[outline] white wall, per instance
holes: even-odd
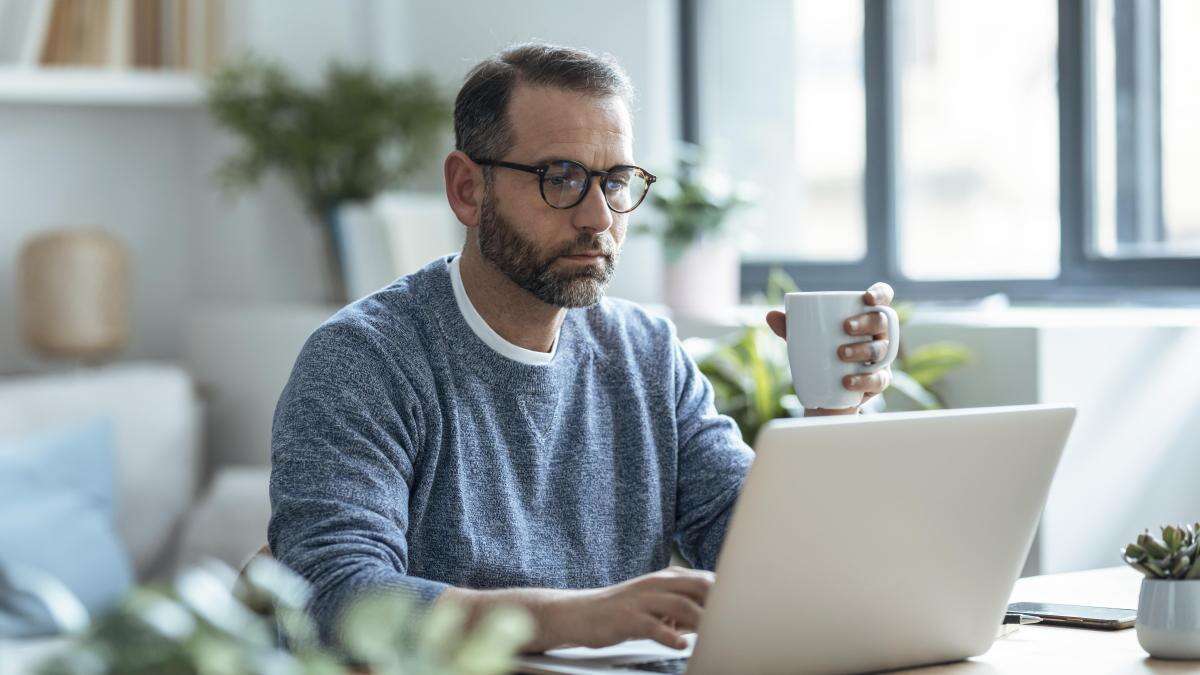
[[[197,303],[319,301],[324,295],[318,235],[287,190],[276,181],[236,202],[215,189],[210,172],[232,147],[229,139],[213,130],[203,109],[73,105],[65,106],[0,102],[0,309],[0,372],[36,371],[60,366],[40,362],[20,341],[14,267],[19,247],[29,236],[54,227],[92,225],[111,231],[129,247],[134,262],[133,337],[124,358],[179,359],[184,353],[182,341],[185,319]],[[373,56],[372,0],[326,0],[297,3],[281,0],[250,0],[229,4],[229,34],[234,52],[247,45],[283,60],[305,77],[315,77],[329,56],[363,60]]]
[[[132,314],[134,329],[128,357],[171,357],[177,355],[189,285],[184,242],[194,223],[189,206],[193,194],[188,163],[191,119],[187,113],[150,110],[104,109],[16,104],[0,106],[0,246],[0,372],[34,370],[43,367],[20,341],[16,296],[16,260],[20,246],[30,236],[48,229],[66,226],[99,226],[123,239],[132,256],[134,279]]]
[[[237,142],[202,118],[192,129],[193,142],[190,160],[197,169],[191,191],[194,202],[195,221],[188,238],[191,298],[199,305],[323,302],[326,292],[320,233],[291,190],[280,178],[271,177],[262,186],[235,199],[212,186],[211,176],[221,160],[236,151]],[[231,39],[238,45],[231,50],[235,54],[245,48],[283,63],[304,82],[317,81],[329,61],[368,62],[375,57],[374,0],[253,0],[230,4]]]
[[[952,314],[928,317],[909,326],[904,339],[911,345],[945,339],[963,342],[975,351],[975,363],[948,376],[942,392],[953,407],[987,406],[1044,402],[1076,404],[1078,417],[1054,481],[1027,572],[1050,573],[1122,564],[1117,550],[1147,527],[1156,533],[1160,524],[1200,521],[1200,493],[1195,487],[1200,468],[1200,380],[1191,374],[1191,364],[1200,361],[1200,310],[1110,309],[1013,310],[988,314]]]
[[[134,336],[125,358],[178,359],[182,354],[181,338],[185,318],[199,306],[262,303],[316,303],[324,299],[324,283],[319,233],[288,188],[275,178],[240,198],[232,199],[213,186],[212,171],[235,147],[233,140],[213,129],[203,109],[60,106],[0,103],[0,281],[0,372],[36,370],[54,366],[38,362],[20,341],[14,290],[16,253],[29,235],[57,226],[96,225],[115,233],[130,247],[134,262]],[[245,47],[279,59],[309,81],[319,76],[330,58],[375,62],[392,71],[430,69],[452,94],[473,62],[513,42],[541,38],[614,53],[629,71],[641,95],[635,126],[640,161],[653,166],[666,160],[677,118],[673,0],[572,5],[569,12],[552,2],[512,4],[475,1],[453,3],[453,10],[439,4],[404,0],[249,0],[229,5],[229,32],[233,53]],[[658,300],[658,248],[651,239],[630,240],[612,292],[648,302]],[[440,154],[417,184],[440,190]]]
[[[281,365],[269,359],[256,369],[255,354],[272,354],[262,340],[276,335],[279,349],[293,349],[327,308],[320,234],[287,186],[275,177],[240,197],[228,196],[214,185],[212,173],[237,142],[214,128],[202,107],[169,109],[0,103],[0,282],[0,372],[35,370],[56,366],[37,362],[24,348],[19,337],[13,288],[15,254],[24,237],[53,226],[95,224],[117,234],[130,248],[134,261],[134,338],[124,357],[186,361],[191,367],[209,404],[208,429],[211,455],[221,462],[263,463],[270,416],[242,414],[244,410],[269,411],[279,383]],[[417,0],[250,0],[229,4],[229,30],[233,53],[245,47],[281,60],[307,81],[318,79],[329,60],[372,61],[391,72],[430,71],[452,96],[472,64],[510,44],[536,38],[613,54],[628,71],[638,92],[634,129],[637,160],[652,170],[668,163],[678,126],[676,0],[638,0],[564,5],[544,0],[517,4],[485,2],[430,3]],[[660,250],[653,238],[630,237],[610,293],[650,303],[660,298]],[[440,192],[440,158],[452,147],[449,137],[416,185]],[[243,319],[259,315],[267,326]],[[226,361],[241,364],[236,368],[216,367]],[[264,399],[260,406],[247,402],[247,397]]]

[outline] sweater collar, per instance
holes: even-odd
[[[508,381],[520,388],[542,388],[555,385],[563,376],[571,376],[578,371],[580,360],[590,353],[589,343],[580,333],[581,328],[577,324],[578,309],[568,309],[556,340],[553,358],[546,364],[529,364],[503,356],[485,342],[471,327],[460,310],[455,296],[449,263],[458,253],[433,260],[423,271],[425,306],[432,315],[450,352],[469,368],[488,381]]]

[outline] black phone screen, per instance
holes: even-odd
[[[1132,624],[1136,618],[1136,611],[1131,609],[1085,606],[1047,603],[1021,602],[1008,605],[1008,612],[1026,614],[1041,617],[1047,623],[1066,623],[1078,625],[1105,625],[1113,627],[1125,627]]]

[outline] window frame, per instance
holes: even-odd
[[[1102,257],[1093,245],[1096,185],[1095,180],[1092,45],[1093,0],[1058,0],[1058,74],[1060,235],[1060,273],[1055,279],[917,280],[905,277],[900,269],[896,205],[897,189],[897,88],[893,0],[864,0],[864,68],[866,156],[863,191],[867,249],[865,257],[855,262],[775,261],[744,261],[741,266],[741,292],[745,298],[764,290],[771,268],[783,269],[805,290],[829,290],[859,287],[881,279],[891,284],[899,295],[912,299],[962,299],[1003,292],[1015,301],[1124,301],[1163,304],[1194,303],[1200,295],[1200,257]],[[704,144],[699,134],[697,47],[699,0],[679,0],[682,136],[687,141]],[[1119,79],[1116,86],[1134,86],[1138,83]],[[1161,220],[1161,198],[1157,208]]]

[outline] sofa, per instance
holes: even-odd
[[[128,362],[114,365],[0,379],[0,437],[11,438],[67,425],[99,416],[112,422],[114,457],[114,529],[126,551],[137,583],[169,579],[178,568],[205,558],[217,558],[236,568],[264,543],[269,511],[267,488],[269,469],[264,466],[227,466],[213,472],[202,449],[204,401],[187,370],[175,364],[149,362]],[[28,672],[34,662],[62,641],[53,639],[0,640],[0,675]]]

